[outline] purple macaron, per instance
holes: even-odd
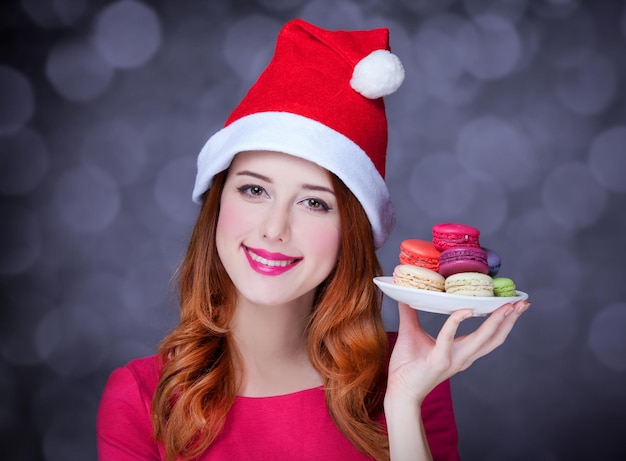
[[[488,274],[489,268],[487,261],[487,254],[485,250],[479,247],[456,246],[442,251],[439,258],[439,272],[442,276],[447,277],[454,274],[464,272],[476,272],[484,274]]]
[[[495,277],[498,273],[500,269],[501,265],[501,258],[499,254],[495,251],[491,249],[483,247],[483,249],[487,255],[488,273],[491,277]]]

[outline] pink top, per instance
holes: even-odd
[[[199,461],[265,460],[302,461],[326,459],[333,460],[365,460],[370,459],[358,451],[335,426],[326,408],[324,393],[322,386],[289,394],[262,398],[237,397],[227,417],[223,431],[205,453],[198,457]],[[121,461],[164,460],[164,447],[153,439],[150,417],[151,400],[159,378],[159,362],[154,356],[132,361],[124,367],[114,370],[107,383],[99,407],[97,422],[98,461]],[[435,460],[456,461],[460,459],[457,450],[458,436],[453,412],[449,382],[446,381],[432,391],[423,403],[422,414],[431,451]]]

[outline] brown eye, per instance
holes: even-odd
[[[325,202],[318,199],[312,198],[307,198],[309,199],[305,199],[302,203],[304,203],[306,207],[314,211],[328,211],[331,209],[330,208]]]
[[[238,192],[245,195],[249,197],[263,197],[266,193],[265,189],[262,186],[248,184],[237,188]]]

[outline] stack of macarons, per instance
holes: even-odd
[[[409,239],[402,242],[400,248],[400,263],[393,271],[393,283],[405,286],[460,295],[488,297],[493,296],[516,296],[516,288],[514,282],[509,278],[497,276],[501,266],[501,257],[496,251],[480,246],[480,230],[470,225],[457,223],[440,223],[432,226],[432,240]]]

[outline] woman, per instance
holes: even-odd
[[[401,303],[399,335],[386,335],[381,318],[381,297],[371,280],[382,273],[374,251],[384,243],[393,226],[393,213],[383,178],[387,130],[382,97],[398,88],[404,74],[397,58],[388,52],[387,31],[330,32],[296,19],[281,30],[273,60],[219,132],[208,141],[199,156],[194,199],[203,204],[179,272],[181,316],[178,326],[160,345],[158,356],[135,361],[113,373],[102,397],[98,420],[98,452],[101,460],[216,459],[356,460],[373,459],[458,459],[456,429],[447,379],[502,343],[527,304],[506,305],[494,312],[472,335],[454,339],[459,323],[472,314],[468,309],[451,314],[435,341],[421,329],[415,311]]]

